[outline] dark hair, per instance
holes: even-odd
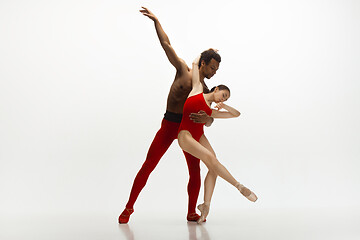
[[[216,86],[211,89],[210,92],[210,93],[214,91],[216,87],[218,87],[220,91],[221,90],[227,90],[229,93],[230,96],[230,89],[226,86],[221,84],[221,85]]]
[[[202,60],[204,60],[205,64],[208,65],[211,60],[212,59],[213,59],[220,63],[221,62],[221,58],[219,54],[213,49],[209,49],[201,53],[201,56],[199,62],[199,66],[198,64],[199,68],[200,68]]]

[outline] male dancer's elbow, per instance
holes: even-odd
[[[168,40],[164,40],[160,42],[162,47],[165,51],[168,50],[172,49],[171,48],[171,45],[169,41]]]

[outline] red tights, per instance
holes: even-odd
[[[162,122],[161,127],[157,133],[150,147],[145,161],[136,176],[132,187],[128,203],[126,204],[126,208],[132,208],[139,194],[146,184],[148,178],[151,173],[155,168],[162,157],[168,149],[173,141],[177,138],[178,130],[180,123],[173,122],[163,119]],[[188,207],[188,214],[195,213],[195,209],[200,189],[201,182],[200,173],[200,161],[196,158],[189,154],[184,152],[188,166],[189,171],[188,194],[189,198]]]

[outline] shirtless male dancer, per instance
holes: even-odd
[[[131,214],[134,212],[133,206],[138,196],[145,185],[149,176],[172,143],[177,137],[180,124],[182,118],[183,106],[192,88],[192,69],[189,68],[183,59],[179,58],[172,47],[168,38],[156,16],[146,8],[142,7],[141,13],[154,21],[155,28],[160,42],[170,62],[176,69],[176,74],[168,95],[166,112],[162,121],[161,126],[154,139],[148,151],[146,159],[135,178],[131,191],[129,199],[124,210],[119,217],[119,223],[128,223]],[[197,221],[200,217],[195,210],[201,184],[200,169],[200,160],[185,152],[184,151],[189,171],[188,194],[189,198],[187,220],[190,221]],[[199,65],[204,62],[199,68],[200,78],[205,93],[210,92],[204,82],[204,78],[210,79],[218,70],[221,59],[220,55],[212,49],[203,52]],[[203,111],[191,114],[193,122],[205,123],[209,127],[214,120]]]

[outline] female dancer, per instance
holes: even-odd
[[[204,203],[199,205],[198,208],[201,212],[201,216],[198,221],[199,224],[204,221],[208,214],[211,200],[217,176],[219,176],[234,186],[249,200],[254,202],[258,199],[255,194],[237,181],[223,165],[217,160],[215,153],[203,132],[203,124],[195,123],[190,119],[189,114],[202,110],[212,117],[215,118],[231,118],[240,116],[240,112],[233,108],[223,103],[225,101],[230,97],[230,91],[226,86],[222,85],[213,88],[211,92],[207,94],[203,94],[203,86],[200,81],[199,77],[199,57],[193,62],[192,83],[192,89],[184,105],[182,121],[179,128],[178,139],[179,146],[186,152],[202,160],[209,170],[205,179],[204,186]],[[216,107],[218,110],[209,108],[212,102],[217,103]],[[227,111],[218,111],[221,109],[225,109]]]

